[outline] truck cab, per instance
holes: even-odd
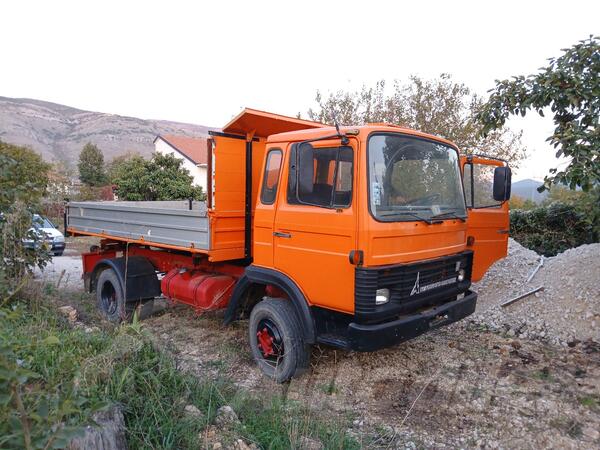
[[[361,351],[370,351],[393,345],[468,316],[475,310],[477,294],[470,290],[471,282],[479,280],[491,264],[506,255],[509,225],[507,200],[510,196],[510,170],[504,161],[487,157],[462,155],[452,142],[410,129],[386,124],[369,124],[364,126],[339,128],[327,127],[274,134],[267,138],[253,219],[252,263],[245,271],[256,280],[279,280],[277,295],[308,306],[295,311],[305,325],[306,340]],[[228,319],[235,317],[236,297],[229,305]],[[270,338],[280,334],[280,330],[264,327]],[[250,328],[250,338],[261,331]]]

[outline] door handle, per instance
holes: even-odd
[[[275,232],[274,231],[273,236],[277,237],[286,238],[291,238],[292,235],[290,233],[280,232]]]
[[[501,229],[496,231],[500,234],[509,234],[510,230],[506,229]]]

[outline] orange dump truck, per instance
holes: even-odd
[[[225,308],[225,323],[247,318],[250,350],[264,373],[282,382],[308,367],[311,345],[318,343],[362,352],[388,347],[468,316],[475,310],[477,294],[470,290],[471,282],[479,280],[494,261],[506,256],[509,222],[510,170],[504,161],[482,156],[463,156],[452,142],[413,130],[384,123],[339,128],[255,110],[246,109],[208,140],[207,202],[70,202],[67,208],[65,223],[69,234],[99,236],[102,243],[83,255],[85,287],[96,294],[98,308],[112,321],[127,319],[135,307],[162,295],[173,301],[188,304],[200,312]]]

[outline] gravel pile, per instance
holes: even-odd
[[[471,320],[476,324],[520,338],[537,339],[564,346],[589,339],[600,341],[600,244],[585,245],[568,250],[554,257],[544,259],[544,264],[529,283],[528,278],[540,262],[540,255],[522,246],[510,238],[508,256],[491,267],[484,279],[474,285],[474,289],[479,293],[478,308]],[[543,285],[544,290],[516,302],[506,307],[499,306],[504,301]]]

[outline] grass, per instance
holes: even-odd
[[[600,403],[599,399],[595,396],[589,395],[581,397],[578,398],[579,403],[583,406],[591,409],[600,408]]]
[[[24,448],[24,424],[29,426],[30,448],[42,448],[51,439],[57,447],[76,434],[80,426],[89,422],[93,412],[117,404],[123,409],[129,448],[201,448],[200,434],[211,425],[218,408],[223,405],[232,405],[241,422],[229,430],[219,431],[218,439],[226,446],[238,438],[255,443],[262,448],[283,449],[296,447],[300,437],[304,436],[320,440],[327,449],[358,448],[358,444],[346,434],[346,419],[325,417],[297,403],[285,399],[279,395],[259,396],[235,385],[221,374],[216,378],[201,379],[179,370],[169,354],[156,346],[151,336],[137,323],[116,328],[86,332],[69,324],[46,301],[33,303],[21,301],[1,310],[0,345],[0,422],[0,448]],[[25,370],[31,375],[22,382],[3,383],[2,370]],[[185,405],[193,404],[203,413],[201,418],[192,418],[184,413]],[[24,408],[18,409],[13,387],[22,401]],[[66,430],[63,437],[52,433],[61,427]],[[48,294],[55,294],[50,288]]]

